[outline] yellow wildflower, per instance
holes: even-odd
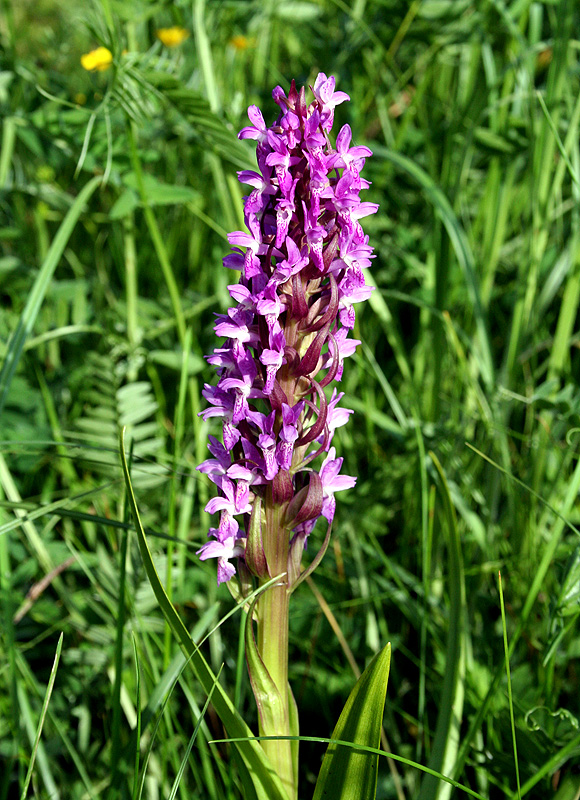
[[[81,64],[84,69],[88,71],[105,71],[110,67],[113,61],[113,56],[111,52],[108,48],[101,46],[88,53],[81,56]]]
[[[174,27],[158,29],[156,33],[157,38],[167,47],[172,48],[179,45],[190,36],[189,32],[185,29],[175,25]]]
[[[232,37],[229,43],[237,50],[242,51],[250,47],[253,43],[249,38],[243,35],[239,34]]]

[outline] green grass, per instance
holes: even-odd
[[[2,1],[0,34],[0,800],[22,796],[45,798],[242,798],[245,772],[225,738],[215,710],[161,612],[143,566],[118,459],[118,430],[125,425],[132,483],[156,571],[194,642],[213,631],[200,650],[223,690],[255,733],[256,711],[243,659],[243,625],[235,616],[215,627],[234,605],[225,587],[216,588],[214,568],[194,555],[206,536],[208,485],[194,468],[205,456],[208,427],[199,417],[202,384],[214,379],[202,356],[214,347],[213,313],[228,306],[225,232],[243,227],[242,192],[234,173],[253,164],[253,148],[235,137],[252,102],[273,118],[272,87],[331,73],[353,101],[337,108],[337,124],[350,123],[356,143],[370,145],[368,198],[381,206],[365,227],[378,254],[370,271],[377,289],[357,318],[358,355],[344,368],[345,405],[356,411],[334,440],[358,486],[339,499],[333,539],[313,582],[324,603],[303,584],[292,598],[290,676],[304,738],[329,739],[359,670],[390,640],[393,644],[384,729],[393,760],[379,759],[378,798],[445,799],[461,791],[414,766],[421,765],[486,798],[578,798],[580,790],[580,557],[579,524],[580,77],[579,8],[572,0],[415,0],[332,0],[166,3],[96,1],[90,6]],[[311,797],[325,747],[306,739],[301,745],[300,797]],[[92,75],[81,70],[79,56],[100,43],[112,49],[116,68]],[[182,24],[192,36],[174,51],[155,40],[155,29]]]

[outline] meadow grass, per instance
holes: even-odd
[[[243,227],[242,193],[235,170],[253,167],[253,149],[235,138],[251,102],[273,113],[272,86],[311,82],[319,70],[334,75],[353,101],[337,109],[338,122],[351,124],[355,142],[374,149],[365,169],[379,213],[365,225],[378,254],[369,273],[377,289],[358,316],[355,336],[363,341],[344,374],[345,406],[356,411],[334,440],[358,486],[339,498],[331,547],[310,583],[296,591],[291,612],[290,680],[302,719],[300,797],[311,797],[325,746],[312,740],[329,737],[357,673],[388,640],[393,648],[382,743],[394,759],[380,758],[378,798],[431,800],[469,791],[488,798],[580,797],[580,616],[578,310],[580,291],[580,10],[573,0],[413,0],[284,0],[175,3],[97,0],[90,6],[2,1],[0,71],[0,615],[0,798],[241,798],[243,777],[224,738],[223,727],[161,613],[143,567],[119,464],[118,428],[126,426],[131,478],[155,566],[195,642],[212,632],[202,649],[221,685],[255,731],[255,705],[245,672],[242,614],[220,621],[234,605],[224,586],[217,590],[214,567],[194,556],[206,537],[208,485],[194,468],[205,458],[209,426],[198,417],[203,382],[214,379],[202,356],[214,347],[213,313],[227,308],[226,232]],[[99,44],[112,50],[115,65],[106,72],[85,73],[79,57]],[[173,25],[186,27],[191,37],[172,50],[161,45],[154,31]],[[462,785],[459,789],[418,768],[415,762]]]

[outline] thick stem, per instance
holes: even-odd
[[[264,592],[258,602],[258,652],[278,692],[281,702],[274,723],[267,722],[265,716],[259,720],[260,736],[292,736],[289,709],[288,665],[288,644],[289,596],[287,580],[288,543],[288,533],[281,524],[281,507],[273,502],[271,490],[269,488],[265,501],[266,522],[263,533],[263,544],[267,562],[272,576],[284,574],[279,583]],[[295,784],[292,754],[292,744],[288,739],[262,741],[263,747],[286,790],[290,800],[297,799],[297,788]]]

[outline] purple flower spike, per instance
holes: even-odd
[[[248,231],[234,231],[227,236],[232,250],[223,260],[226,267],[241,272],[240,282],[228,287],[234,305],[224,314],[216,314],[215,335],[226,338],[207,359],[218,372],[217,386],[205,385],[202,393],[210,405],[201,414],[205,420],[219,416],[223,426],[223,444],[210,436],[210,456],[197,469],[208,476],[220,493],[206,504],[206,512],[220,514],[218,527],[209,529],[210,540],[198,551],[201,560],[216,558],[218,583],[229,581],[236,574],[235,559],[247,559],[243,574],[261,578],[284,573],[290,589],[299,581],[301,552],[318,519],[324,517],[329,532],[335,512],[335,493],[355,486],[356,478],[341,474],[342,460],[331,445],[336,429],[347,423],[352,410],[339,406],[343,396],[334,386],[342,377],[344,360],[352,355],[360,342],[352,337],[355,321],[355,305],[369,298],[373,288],[365,284],[364,272],[374,255],[359,221],[378,210],[375,204],[361,200],[360,193],[371,185],[360,175],[372,150],[363,145],[353,145],[350,125],[342,125],[333,148],[330,138],[335,108],[350,98],[335,88],[335,78],[320,72],[313,85],[310,105],[305,90],[292,83],[288,94],[279,86],[272,93],[279,110],[277,119],[268,127],[258,106],[248,108],[249,126],[242,128],[238,138],[256,141],[258,171],[242,170],[237,177],[251,189],[244,201],[244,217]],[[326,455],[318,470],[316,458]]]

